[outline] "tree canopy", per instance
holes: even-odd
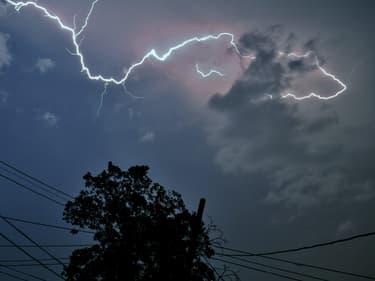
[[[148,166],[134,166],[125,171],[109,162],[107,169],[95,176],[88,172],[84,177],[86,187],[75,199],[67,203],[64,210],[64,220],[81,228],[89,228],[95,232],[93,239],[97,242],[93,246],[75,250],[72,254],[69,264],[65,268],[63,274],[67,281],[90,281],[94,280],[113,281],[148,281],[155,280],[174,281],[178,280],[201,281],[215,280],[214,271],[205,260],[215,254],[209,239],[209,231],[203,222],[196,223],[196,215],[187,209],[180,194],[174,191],[166,191],[164,187],[148,178]]]

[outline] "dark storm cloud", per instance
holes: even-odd
[[[291,60],[285,63],[278,57],[278,52],[288,40],[282,41],[274,36],[274,29],[270,29],[265,32],[254,31],[243,35],[240,41],[243,50],[255,53],[257,58],[246,70],[242,78],[236,82],[228,93],[224,95],[214,95],[210,101],[211,108],[224,114],[227,118],[227,124],[210,136],[211,143],[218,148],[216,161],[226,171],[237,173],[262,173],[269,181],[271,188],[266,198],[266,202],[273,203],[282,203],[300,208],[320,204],[328,200],[339,199],[342,194],[348,195],[344,198],[359,197],[369,198],[374,193],[369,179],[351,180],[346,170],[350,169],[350,162],[347,155],[343,154],[345,144],[340,141],[327,141],[331,138],[330,131],[335,129],[339,124],[339,119],[331,110],[322,108],[318,110],[313,118],[309,118],[299,111],[298,104],[277,98],[284,91],[288,89],[296,78],[309,73],[317,69],[308,61],[303,59]],[[304,45],[312,47],[314,41],[309,41]],[[267,95],[271,95],[275,98],[270,99]]]
[[[313,120],[306,125],[305,130],[309,133],[318,133],[325,130],[325,129],[329,129],[329,127],[333,126],[339,122],[337,115],[326,115],[328,116],[323,116],[315,120]]]

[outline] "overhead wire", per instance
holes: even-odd
[[[75,199],[74,198],[71,194],[69,194],[63,191],[59,188],[53,186],[49,184],[44,181],[37,178],[21,170],[13,165],[10,164],[2,160],[0,160],[0,163],[9,168],[30,179],[46,187],[71,199]]]
[[[226,257],[230,258],[237,261],[243,262],[260,266],[267,268],[274,269],[272,270],[277,270],[282,272],[289,273],[296,275],[313,279],[323,281],[329,281],[328,279],[312,275],[304,273],[294,271],[282,268],[279,267],[266,264],[252,261],[242,258],[226,256],[218,254],[219,256]]]
[[[1,166],[0,165],[0,170],[4,172],[9,176],[15,177],[23,181],[24,181],[33,186],[33,188],[37,188],[61,200],[66,201],[67,199],[67,198],[61,195],[56,192],[52,191],[49,189],[36,183],[29,179],[21,175],[20,175],[13,171],[8,169]]]
[[[0,236],[14,246],[20,250],[20,251],[33,260],[41,266],[45,268],[45,269],[53,274],[59,278],[63,280],[64,280],[59,274],[50,268],[46,265],[44,264],[32,255],[30,253],[23,249],[23,247],[19,245],[6,236],[2,233],[0,233]]]
[[[94,244],[42,244],[38,245],[44,248],[67,248],[84,247],[88,247],[96,245]],[[21,244],[20,247],[25,248],[36,248],[39,246],[34,245],[26,244]],[[11,245],[6,245],[2,244],[1,243],[0,248],[12,248],[17,246]]]
[[[237,263],[231,261],[225,260],[218,258],[212,258],[210,259],[218,261],[244,268],[254,271],[260,272],[263,273],[270,275],[276,276],[282,278],[297,281],[303,281],[303,279],[299,279],[294,277],[270,271],[265,270],[258,268],[246,265]]]
[[[8,263],[15,264],[19,264],[31,262],[34,260],[26,259],[1,259],[0,262],[0,264],[7,265]],[[55,259],[49,258],[38,258],[39,261],[51,261]],[[59,260],[68,260],[71,258],[67,257],[59,257]]]
[[[76,232],[78,233],[78,232],[90,234],[95,234],[95,232],[93,231],[81,229],[72,228],[68,227],[61,226],[49,224],[37,222],[23,219],[16,218],[14,217],[4,216],[5,218],[9,220],[23,223],[28,224],[44,227],[48,228],[52,228],[60,230],[64,230]]]
[[[30,281],[28,280],[23,278],[9,273],[2,271],[0,271],[0,274],[2,274],[15,279],[25,281]]]
[[[371,280],[375,280],[375,276],[372,276],[363,274],[355,273],[337,269],[309,264],[296,261],[268,256],[259,255],[246,251],[219,246],[215,246],[213,247],[225,250],[244,254],[247,254],[246,257],[253,257],[265,259],[293,265],[299,267],[304,267],[334,273],[355,277]],[[229,254],[221,254],[222,256],[233,257],[238,257],[237,255]]]
[[[3,216],[0,213],[0,218],[10,226],[17,232],[23,236],[25,238],[36,246],[43,252],[56,261],[62,265],[64,265],[60,260],[47,250],[42,247],[34,240],[28,235],[23,231]]]
[[[64,207],[65,205],[65,204],[52,198],[51,197],[44,194],[29,187],[24,184],[21,183],[1,173],[0,172],[0,177],[1,177],[23,188],[33,193],[58,205]]]
[[[0,268],[2,267],[7,269],[8,270],[25,276],[41,281],[47,281],[47,280],[32,274],[24,272],[20,270],[14,268],[10,265],[5,265],[0,263]]]

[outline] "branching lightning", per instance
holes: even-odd
[[[222,77],[224,76],[224,74],[217,70],[211,69],[209,72],[205,73],[202,71],[200,69],[198,64],[196,64],[196,69],[197,73],[201,75],[203,77],[201,78],[206,78],[214,74],[218,75]]]
[[[333,74],[328,72],[326,69],[321,66],[318,58],[315,54],[315,64],[318,69],[323,73],[323,75],[330,78],[341,86],[341,89],[335,93],[329,96],[322,96],[313,92],[307,95],[298,97],[294,94],[290,93],[280,96],[283,98],[292,98],[296,100],[305,100],[314,97],[318,99],[324,100],[328,100],[333,99],[345,92],[347,90],[347,86],[339,79]],[[306,58],[313,55],[313,51],[309,51],[304,54],[300,55],[292,52],[287,54],[283,52],[279,52],[279,56],[283,56],[301,58]]]
[[[5,0],[8,4],[13,5],[17,12],[26,7],[31,6],[41,11],[44,15],[57,23],[60,27],[62,29],[70,33],[74,47],[74,51],[71,53],[79,57],[81,65],[81,72],[85,73],[90,80],[100,81],[104,83],[108,83],[118,85],[125,83],[128,79],[131,73],[137,68],[144,64],[147,59],[152,58],[162,62],[165,61],[178,50],[183,48],[188,45],[195,43],[203,42],[213,40],[218,40],[227,37],[230,39],[230,43],[238,55],[242,56],[235,42],[234,34],[224,32],[215,35],[211,34],[203,37],[194,37],[186,40],[172,47],[165,53],[161,55],[154,49],[150,50],[143,58],[129,67],[120,80],[113,77],[105,77],[102,75],[95,75],[86,65],[84,56],[81,51],[79,38],[88,25],[88,23],[95,6],[99,0],[94,0],[83,25],[78,31],[75,24],[71,27],[62,22],[60,18],[35,2],[31,1],[23,2],[18,2],[10,0]]]
[[[254,56],[248,56],[242,55],[235,41],[235,36],[231,33],[226,32],[215,34],[211,34],[200,37],[193,37],[182,42],[168,49],[168,51],[162,54],[158,54],[156,50],[152,49],[143,56],[140,60],[133,64],[126,70],[121,78],[117,79],[111,76],[107,77],[100,74],[95,74],[90,70],[85,61],[85,58],[81,50],[81,43],[84,38],[83,34],[89,23],[90,18],[99,0],[94,0],[92,4],[81,28],[77,28],[76,17],[74,16],[73,26],[67,25],[56,15],[43,6],[34,1],[22,1],[4,0],[8,5],[13,6],[17,12],[26,7],[32,7],[40,12],[45,16],[56,23],[64,31],[70,33],[74,49],[73,51],[69,51],[71,54],[78,57],[81,65],[81,72],[85,74],[90,80],[102,82],[104,85],[104,90],[101,95],[101,101],[98,110],[98,115],[103,104],[103,100],[104,96],[107,92],[108,85],[120,85],[124,86],[132,72],[144,64],[148,60],[152,58],[160,62],[164,62],[179,50],[193,44],[207,41],[218,40],[225,38],[229,38],[229,43],[236,52],[238,56],[252,60],[257,58]],[[335,98],[347,90],[347,86],[334,75],[325,70],[320,64],[316,56],[316,65],[323,74],[338,83],[342,87],[339,91],[329,96],[322,96],[315,93],[311,93],[305,96],[298,97],[290,92],[280,97],[284,98],[292,98],[296,100],[303,100],[313,98],[326,100]],[[211,70],[207,73],[202,72],[197,63],[196,68],[197,73],[202,76],[203,79],[215,74],[223,76],[225,75],[216,70]],[[280,56],[296,57],[300,58],[312,55],[312,51],[303,55],[299,55],[294,53],[287,53],[279,52]]]

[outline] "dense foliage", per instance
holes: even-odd
[[[178,280],[201,281],[215,280],[213,269],[205,261],[214,254],[209,241],[208,231],[203,223],[197,223],[198,227],[194,227],[195,214],[187,210],[180,194],[174,191],[167,192],[164,187],[148,178],[148,166],[136,166],[124,171],[109,162],[107,170],[95,176],[88,172],[84,177],[86,187],[74,200],[67,203],[64,212],[64,220],[81,228],[88,228],[94,231],[95,246],[76,250],[72,254],[69,265],[64,269],[64,276],[67,281],[92,281],[96,280],[111,281],[148,281],[155,280],[174,281]]]

